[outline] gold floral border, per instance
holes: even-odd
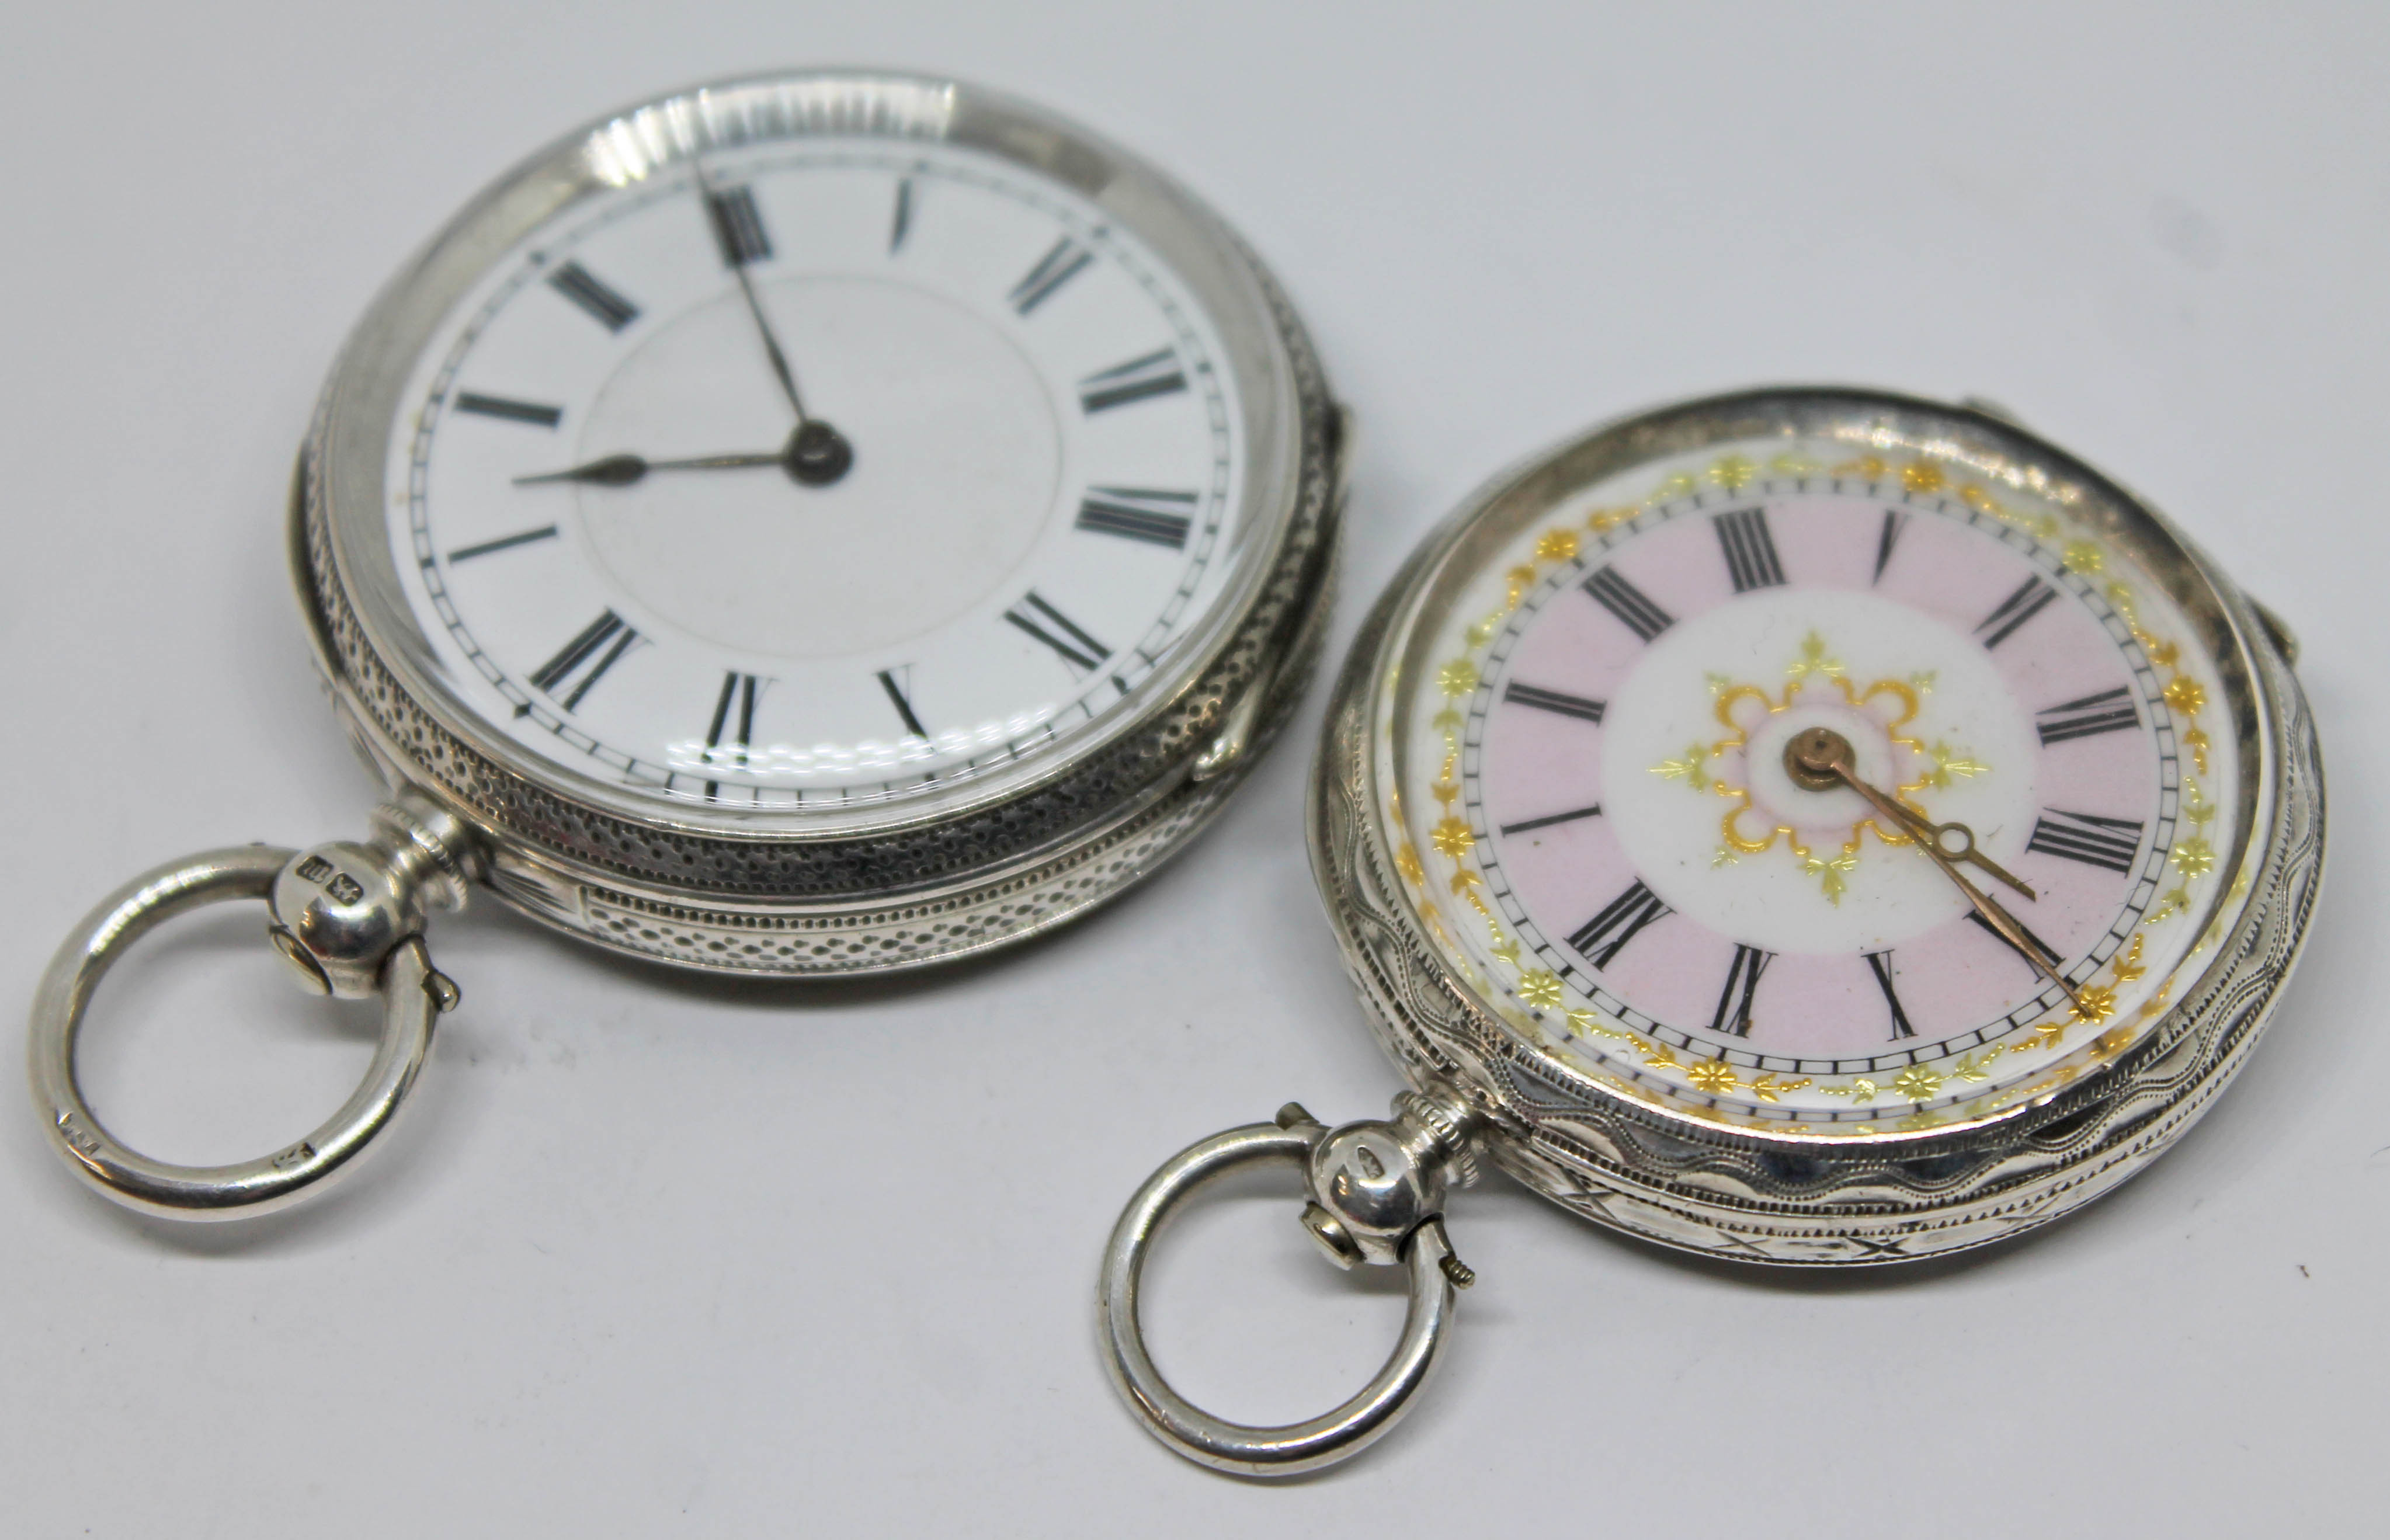
[[[1666,1105],[1706,1120],[1776,1133],[1863,1136],[1970,1120],[2053,1091],[2122,1051],[2169,1002],[2170,986],[2138,1006],[2132,1021],[2109,1028],[2091,1042],[2086,1064],[2058,1064],[2028,1084],[1932,1113],[1925,1105],[1949,1083],[1987,1084],[2001,1055],[2059,1048],[2075,1025],[2098,1026],[2114,1016],[2120,989],[2145,975],[2143,932],[2190,909],[2193,886],[2212,871],[2217,858],[2207,831],[2219,813],[2192,775],[2184,774],[2178,819],[2193,831],[2178,839],[2168,860],[2178,878],[2105,967],[2112,982],[2077,987],[2081,1005],[2028,1029],[2028,1037],[1892,1073],[1824,1082],[1767,1071],[1745,1079],[1741,1067],[1709,1058],[1679,1059],[1676,1050],[1582,1006],[1564,1010],[1570,1033],[1615,1039],[1648,1070],[1682,1077],[1683,1088],[1718,1098],[1740,1091],[1770,1105],[1801,1089],[1868,1106],[1881,1098],[1911,1106],[1896,1122],[1806,1123],[1735,1117],[1724,1110],[1666,1099]],[[1464,700],[1480,687],[1482,655],[1509,617],[1553,568],[1576,558],[1583,540],[1574,528],[1555,525],[1536,537],[1530,560],[1507,570],[1502,606],[1462,630],[1463,651],[1436,667],[1433,683],[1447,702],[1430,722],[1445,741],[1443,758],[1429,791],[1440,806],[1428,843],[1453,866],[1446,886],[1485,927],[1490,955],[1517,974],[1511,989],[1525,1005],[1546,1010],[1562,1007],[1566,985],[1550,969],[1520,968],[1521,945],[1482,893],[1485,879],[1473,860],[1475,836],[1457,811]],[[2210,692],[2181,665],[2181,647],[2144,629],[2132,586],[2108,573],[2108,553],[2095,539],[2078,536],[2061,548],[2062,566],[2101,588],[2154,667],[2167,673],[2160,696],[2178,720],[2179,740],[2204,776],[2213,740],[2201,724]],[[1962,505],[2047,542],[2064,528],[2054,514],[2009,508],[1978,481],[1953,482],[1944,466],[1921,456],[1898,465],[1873,453],[1829,467],[1801,453],[1770,456],[1763,473],[1793,478],[1821,473],[1897,484],[1914,495],[1954,494]],[[1728,453],[1703,470],[1674,472],[1637,504],[1592,509],[1582,523],[1594,535],[1606,535],[1648,510],[1713,487],[1732,493],[1761,479],[1763,467],[1746,456]],[[1395,790],[1389,797],[1398,870],[1418,892],[1420,910],[1436,938],[1456,954]],[[1568,1048],[1523,1010],[1499,1012],[1512,1027],[1562,1053]],[[1664,1099],[1646,1084],[1597,1070],[1594,1078],[1625,1095],[1657,1105]]]

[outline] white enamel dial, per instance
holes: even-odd
[[[706,154],[572,207],[495,263],[428,345],[398,414],[387,486],[401,585],[456,694],[492,726],[555,765],[672,802],[733,808],[831,808],[884,802],[959,781],[1103,729],[1224,596],[1243,469],[1237,394],[1214,323],[1154,252],[1082,197],[1020,166],[959,147],[828,137]]]

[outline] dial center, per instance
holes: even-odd
[[[1751,796],[1755,816],[1814,840],[1844,840],[1850,828],[1870,817],[1873,810],[1830,770],[1811,767],[1832,761],[1812,759],[1821,751],[1836,754],[1863,781],[1879,786],[1890,784],[1910,759],[1894,741],[1881,709],[1870,710],[1843,701],[1835,693],[1805,690],[1751,726],[1748,748],[1735,755],[1734,783]]]
[[[657,473],[630,485],[574,487],[580,536],[646,635],[662,626],[759,660],[826,658],[875,651],[944,626],[979,607],[1010,581],[1053,518],[1062,474],[1063,434],[1047,389],[1034,367],[994,323],[958,303],[900,282],[848,276],[805,276],[757,283],[758,301],[791,354],[803,360],[807,409],[823,415],[793,429],[739,295],[730,290],[675,317],[625,358],[601,389],[583,422],[577,456],[585,462],[633,450],[655,460],[762,452],[776,458],[756,468]]]
[[[1602,723],[1600,795],[1605,815],[1640,878],[1668,906],[1723,934],[1778,954],[1853,954],[1890,947],[1960,917],[1966,903],[1930,863],[1864,830],[1877,812],[1847,785],[1818,786],[1814,768],[1844,754],[1861,781],[1905,795],[1938,820],[1964,822],[2003,856],[2020,848],[2033,820],[2033,740],[2026,720],[1978,643],[1911,608],[1865,592],[1782,590],[1742,596],[1674,625],[1650,645],[1609,700]]]
[[[790,478],[803,485],[817,487],[834,484],[853,467],[854,453],[851,444],[834,426],[817,417],[810,417],[792,432],[781,456],[781,466]]]
[[[1794,734],[1786,743],[1782,757],[1787,776],[1805,790],[1822,791],[1841,787],[1840,769],[1855,763],[1849,740],[1827,726],[1812,726]]]

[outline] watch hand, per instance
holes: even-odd
[[[1959,859],[1972,859],[2031,898],[2033,891],[1973,851],[1973,835],[1962,825],[1933,825],[1856,776],[1849,741],[1829,729],[1818,727],[1798,734],[1786,745],[1785,768],[1795,783],[1814,790],[1835,785],[1846,786],[1912,834],[1916,845],[1960,890],[1979,917],[2064,994],[2079,1019],[2091,1020],[2091,1013],[2075,988],[2056,971],[2059,957],[2049,954],[2004,907],[1972,882],[1957,868]],[[1966,852],[1946,852],[1940,839],[1946,829],[1965,835]]]
[[[667,460],[649,460],[635,454],[617,454],[565,469],[514,478],[514,484],[524,485],[561,482],[574,482],[621,487],[636,484],[652,470],[736,468],[785,464],[789,456],[784,452],[770,454],[728,454]]]
[[[854,463],[854,448],[832,425],[807,413],[794,373],[764,309],[742,258],[733,255],[728,262],[746,307],[757,331],[771,369],[795,416],[797,424],[783,462],[788,474],[802,484],[816,486],[831,484],[842,478]],[[715,219],[721,215],[713,203],[713,191],[700,162],[693,157],[689,162],[695,186]]]
[[[777,466],[794,479],[808,484],[825,484],[842,472],[852,454],[828,425],[816,419],[795,430],[780,451],[769,453],[729,453],[678,458],[651,460],[633,453],[616,454],[564,469],[513,478],[517,486],[568,482],[620,487],[636,484],[651,471],[749,468]],[[827,456],[847,456],[829,475],[818,474]],[[834,442],[825,446],[824,433]]]
[[[2034,889],[1981,853],[1970,827],[1957,822],[1937,824],[1857,777],[1852,766],[1852,751],[1846,738],[1820,726],[1798,735],[1787,744],[1784,758],[1786,771],[1798,786],[1817,791],[1845,784],[1946,865],[1952,862],[1969,862],[2028,899],[2038,899]]]
[[[1918,842],[1931,847],[1950,861],[1972,863],[1998,880],[2029,899],[2038,899],[2034,889],[1981,853],[1971,828],[1960,822],[1935,824],[1900,802],[1857,780],[1845,770],[1841,778],[1882,812],[1895,819]],[[1955,847],[1950,841],[1954,836],[1958,842]]]

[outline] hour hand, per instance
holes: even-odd
[[[618,486],[634,484],[645,477],[651,466],[645,458],[634,454],[618,454],[560,470],[516,477],[513,484],[521,485],[567,482]]]
[[[652,461],[635,454],[617,454],[564,469],[513,478],[516,485],[569,482],[619,487],[636,484],[652,470],[744,468],[782,465],[788,457],[786,451],[770,453],[738,453]]]
[[[1840,784],[1856,792],[1946,866],[1960,862],[1971,864],[2028,899],[2037,899],[2035,889],[1978,851],[1972,828],[1959,822],[1936,824],[1857,776],[1849,744],[1842,736],[1823,727],[1798,734],[1786,747],[1784,766],[1796,784],[1811,789],[1826,789]]]
[[[1934,824],[1898,801],[1859,782],[1845,767],[1842,778],[1880,810],[1895,817],[1912,837],[1950,861],[1971,864],[2029,900],[2037,900],[2036,890],[1980,852],[1971,828],[1959,822]]]
[[[1960,891],[1985,923],[2022,955],[2072,1003],[2078,1016],[2089,1019],[2083,996],[2057,971],[2061,959],[2047,953],[2033,935],[1993,898],[1969,881],[1958,869],[1959,860],[1969,859],[2032,898],[2031,889],[1974,851],[1972,832],[1961,824],[1934,825],[1856,776],[1849,741],[1829,729],[1816,727],[1795,736],[1787,746],[1784,757],[1787,773],[1797,784],[1818,790],[1839,785],[1851,789],[1909,833],[1916,844]],[[1964,844],[1954,850],[1946,836],[1961,836]]]

